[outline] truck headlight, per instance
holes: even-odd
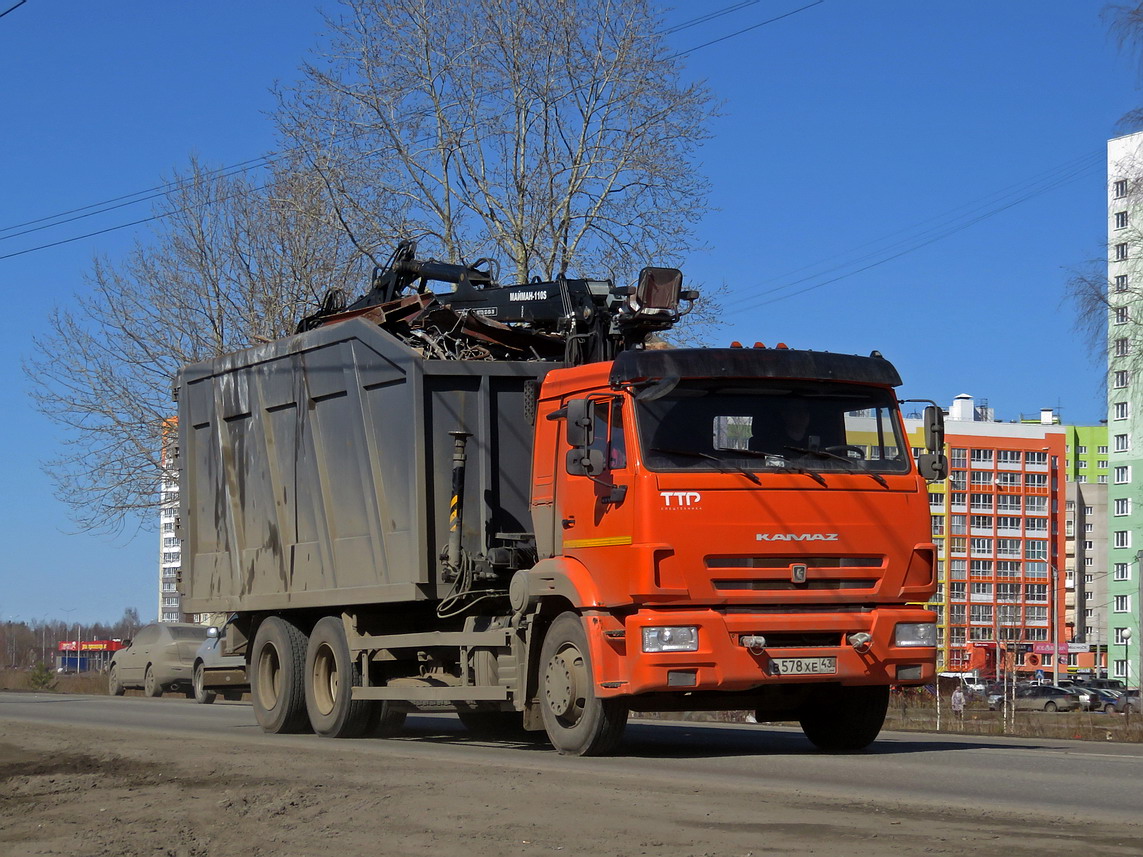
[[[642,649],[644,653],[663,652],[674,652],[697,651],[698,647],[698,626],[673,626],[671,627],[646,627],[642,629]]]
[[[898,623],[895,628],[894,645],[902,647],[934,647],[936,643],[936,625],[932,623]]]

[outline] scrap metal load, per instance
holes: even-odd
[[[415,258],[416,242],[401,242],[385,266],[374,270],[371,290],[351,303],[340,289],[328,292],[320,310],[299,322],[298,333],[352,317],[365,317],[428,359],[463,360],[540,360],[575,365],[609,360],[622,351],[644,345],[649,334],[670,328],[691,309],[699,293],[682,289],[682,273],[672,268],[644,267],[635,287],[615,286],[608,280],[569,279],[562,275],[555,280],[504,286],[497,282],[497,265],[490,259],[480,259],[468,266]],[[431,290],[431,283],[452,284],[452,290]]]

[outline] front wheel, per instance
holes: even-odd
[[[599,699],[595,693],[594,680],[587,639],[581,619],[576,613],[566,612],[557,617],[549,628],[541,649],[539,687],[542,718],[549,739],[560,754],[582,756],[607,755],[617,747],[626,725],[629,709],[618,699]]]
[[[1114,713],[1115,709],[1114,704],[1109,703],[1104,705],[1103,710],[1105,714],[1110,714]]]
[[[200,662],[195,665],[193,676],[193,697],[198,704],[211,704],[216,700],[217,694],[215,691],[207,689],[204,684],[205,678],[205,670],[203,664]]]
[[[125,692],[125,688],[120,681],[118,671],[118,665],[112,665],[109,672],[108,683],[109,694],[113,696],[122,696]]]
[[[1048,712],[1056,712],[1058,708],[1057,704],[1053,701],[1049,701],[1045,703],[1043,711]]]
[[[279,616],[271,616],[263,621],[257,631],[251,656],[250,671],[252,703],[256,719],[263,731],[270,733],[294,733],[306,731],[308,725],[304,689],[304,671],[307,637],[297,626]]]
[[[821,750],[832,753],[856,752],[865,748],[875,740],[883,725],[888,708],[889,686],[866,686],[848,687],[838,686],[814,698],[800,718],[800,724],[806,737]]]
[[[158,697],[162,695],[163,689],[156,677],[152,665],[148,665],[145,670],[144,685],[144,694],[148,697]]]

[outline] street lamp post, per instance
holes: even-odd
[[[1130,671],[1129,650],[1129,645],[1132,635],[1130,627],[1122,629],[1121,638],[1124,646],[1125,684],[1127,690],[1130,685],[1129,678]],[[1124,712],[1125,716],[1125,722],[1129,721],[1130,706],[1125,706]]]

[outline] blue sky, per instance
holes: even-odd
[[[705,80],[724,105],[702,155],[715,209],[698,229],[709,249],[684,261],[689,281],[726,286],[730,323],[718,338],[857,353],[878,349],[896,363],[906,381],[902,395],[948,402],[961,392],[987,399],[1004,420],[1058,405],[1068,422],[1094,423],[1104,416],[1101,372],[1074,331],[1063,291],[1069,270],[1101,254],[1105,228],[1104,150],[1120,116],[1142,101],[1136,63],[1119,52],[1100,16],[1103,3],[1078,0],[973,0],[941,5],[898,0],[829,0],[684,56],[687,74]],[[315,4],[262,1],[59,3],[29,0],[0,21],[0,256],[147,217],[145,204],[14,238],[10,226],[155,186],[193,153],[213,165],[236,164],[272,149],[270,86],[290,79],[323,25]],[[52,308],[83,292],[94,255],[115,259],[150,234],[143,225],[0,260],[0,378],[5,400],[0,435],[4,466],[0,480],[0,619],[112,621],[131,605],[147,620],[156,614],[157,534],[131,530],[117,538],[77,533],[39,466],[57,451],[60,434],[31,408],[21,367]],[[680,52],[806,6],[812,0],[762,0],[669,37]],[[739,4],[734,0],[692,0],[667,15],[671,25]]]

